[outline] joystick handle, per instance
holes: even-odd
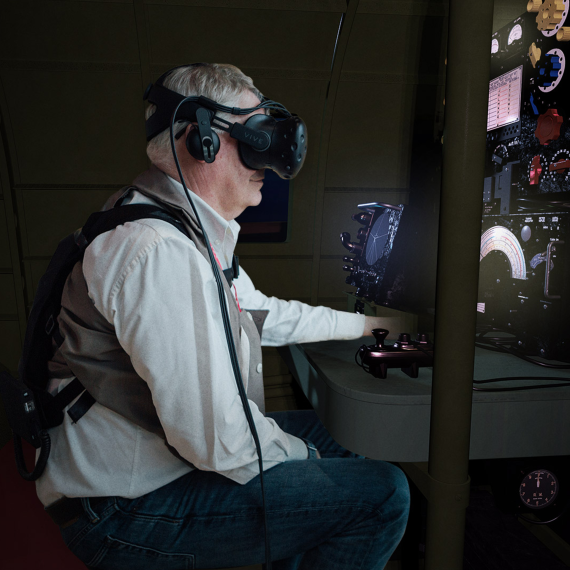
[[[389,331],[385,329],[378,328],[376,329],[372,329],[372,333],[376,340],[376,344],[375,348],[384,348],[384,342],[386,338],[389,333]]]

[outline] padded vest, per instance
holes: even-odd
[[[60,314],[58,320],[60,332],[64,339],[48,365],[51,378],[64,378],[76,376],[98,403],[107,407],[145,429],[167,440],[153,404],[150,390],[146,382],[135,372],[129,356],[119,344],[113,325],[106,320],[96,308],[88,295],[88,287],[83,274],[82,262],[77,262],[67,280],[63,292]],[[185,195],[179,191],[166,175],[154,166],[134,180],[133,185],[122,189],[109,198],[102,210],[110,209],[133,188],[155,201],[182,223],[200,253],[209,261],[203,233]],[[243,383],[249,399],[256,403],[261,411],[265,410],[262,371],[261,332],[268,311],[239,309],[235,297],[226,280],[221,278],[227,299],[232,332],[243,375],[241,343],[241,334],[247,335],[250,348],[248,378]],[[196,303],[196,311],[204,311],[203,304]]]

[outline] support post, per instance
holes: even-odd
[[[428,473],[431,480],[448,489],[445,500],[437,493],[428,505],[425,570],[460,570],[463,565],[465,510],[469,493],[468,472],[474,354],[482,202],[493,8],[493,0],[470,2],[463,0],[449,0],[449,33],[448,37],[442,184],[436,291],[435,350],[433,379]]]

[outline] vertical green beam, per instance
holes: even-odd
[[[470,2],[463,0],[449,0],[449,33],[448,37],[442,184],[438,254],[435,333],[436,351],[434,359],[429,458],[429,476],[449,489],[448,498],[431,501],[428,507],[425,570],[458,570],[462,568],[465,521],[465,484],[468,479],[468,470],[476,316],[483,181],[493,7],[493,0]]]

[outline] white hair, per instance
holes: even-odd
[[[229,64],[204,63],[197,66],[182,67],[174,70],[164,79],[163,86],[184,96],[204,96],[220,104],[232,107],[238,107],[243,93],[248,90],[262,100],[262,94],[253,84],[252,79],[244,74],[239,68]],[[172,151],[170,141],[170,129],[166,129],[147,143],[147,154],[152,163],[158,164],[172,161]],[[226,113],[216,112],[216,116],[234,123],[237,116]],[[175,134],[188,125],[190,121],[176,121],[175,126]],[[147,107],[145,115],[147,120],[155,111],[157,107],[152,104]],[[222,134],[220,129],[212,127],[212,130]]]

